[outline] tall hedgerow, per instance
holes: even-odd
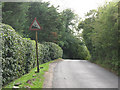
[[[3,24],[0,24],[1,29],[0,30],[2,33],[1,34],[3,43],[2,52],[2,59],[1,57],[2,65],[2,70],[3,70],[2,74],[3,80],[2,78],[3,85],[8,83],[13,80],[20,77],[21,76],[29,72],[32,68],[36,66],[36,56],[35,41],[30,39],[31,38],[23,38],[15,32],[15,31],[11,26]],[[57,45],[53,43],[49,42],[46,44],[42,44],[38,43],[38,53],[39,63],[44,63],[54,59],[61,58],[62,56],[62,49]],[[53,46],[50,46],[51,45]]]

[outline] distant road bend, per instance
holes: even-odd
[[[86,60],[63,60],[65,61],[60,61],[56,66],[54,69],[53,78],[53,82],[52,87],[55,88],[118,88],[118,77],[114,74],[101,67]]]

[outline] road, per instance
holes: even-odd
[[[85,60],[63,60],[65,61],[60,61],[56,66],[54,69],[53,78],[52,87],[55,88],[118,88],[118,77],[114,74],[103,68],[97,65]]]

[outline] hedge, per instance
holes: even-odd
[[[15,32],[15,31],[11,26],[3,24],[0,24],[1,28],[0,30],[3,32],[2,35],[3,44],[2,51],[2,70],[3,70],[2,74],[3,80],[2,78],[3,85],[4,85],[21,76],[27,73],[33,68],[36,66],[36,56],[35,41],[30,39],[31,38],[23,38]],[[51,42],[47,42],[43,44],[38,43],[38,55],[39,63],[44,63],[54,59],[61,58],[62,58],[63,51],[62,50],[57,44]]]
[[[48,58],[47,60],[52,60],[56,59],[60,57],[62,57],[63,53],[62,49],[60,48],[62,47],[60,47],[54,43],[49,42],[45,42],[43,43],[45,47],[46,46],[50,49],[48,51],[50,52],[48,56],[47,54]]]
[[[3,42],[2,37],[2,31],[0,31],[0,89],[2,88],[2,51],[3,43],[2,40]],[[0,26],[0,30],[2,29]]]

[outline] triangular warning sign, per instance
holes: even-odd
[[[30,30],[41,30],[42,29],[39,23],[36,18],[36,16],[32,23],[29,29]]]

